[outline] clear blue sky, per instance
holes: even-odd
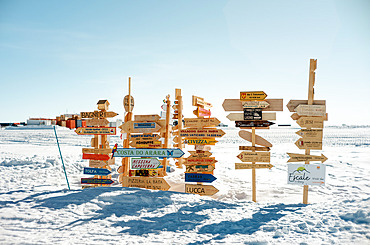
[[[181,88],[184,96],[185,117],[192,117],[191,95],[197,95],[214,104],[213,112],[223,123],[229,123],[221,106],[224,98],[238,98],[240,91],[264,90],[270,98],[284,98],[284,105],[291,99],[307,99],[309,58],[318,58],[318,64],[315,89],[317,99],[326,99],[329,118],[327,125],[350,124],[370,124],[370,21],[370,0],[334,1],[317,0],[309,1],[246,0],[234,1],[198,0],[176,1],[123,1],[107,1],[0,0],[0,100],[2,107],[0,122],[24,121],[29,117],[54,117],[60,114],[95,110],[98,99],[109,99],[112,110],[123,115],[122,99],[127,93],[127,79],[132,76],[132,93],[135,99],[134,114],[150,114],[159,113],[162,100],[169,93],[173,101],[175,88]],[[284,113],[278,113],[278,123],[293,123],[286,108]]]

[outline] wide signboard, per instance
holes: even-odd
[[[325,180],[326,166],[323,164],[288,164],[288,171],[287,182],[288,184],[301,185],[325,185]]]
[[[175,148],[152,149],[141,148],[116,148],[118,149],[114,152],[113,157],[152,157],[173,158],[178,158],[183,157],[184,153],[181,149]]]

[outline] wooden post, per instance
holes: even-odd
[[[181,92],[181,89],[175,89],[175,98],[177,101],[177,107],[178,115],[177,113],[178,118],[178,122],[177,127],[178,132],[180,132],[181,129],[182,131],[183,126],[183,122],[182,120],[183,116],[182,114],[183,104]],[[178,144],[177,148],[181,149],[181,150],[183,149],[182,138],[178,133]],[[182,168],[183,163],[184,159],[183,158],[179,158],[178,160],[177,158],[177,163],[176,163],[178,168]]]
[[[256,170],[254,167],[252,170],[252,201],[257,202],[256,197]],[[255,127],[252,127],[252,147],[256,146],[255,145],[256,139]],[[256,164],[256,162],[252,162],[252,164]],[[253,152],[255,152],[254,148],[252,151]]]
[[[166,98],[166,120],[164,144],[164,148],[169,148],[169,140],[170,124],[169,126],[170,118],[171,106],[170,95],[167,95]],[[163,176],[165,176],[167,175],[166,171],[167,165],[167,158],[164,158],[162,162],[163,168]]]
[[[129,77],[128,86],[128,109],[125,116],[124,121],[125,123],[132,120],[132,110],[133,108],[131,106],[131,77]],[[128,157],[124,157],[123,159],[122,157],[122,162],[123,176],[129,176],[129,172],[130,158]],[[130,147],[129,142],[130,133],[126,133],[126,139],[123,140],[123,148],[128,148]]]

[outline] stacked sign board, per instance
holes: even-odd
[[[242,113],[230,113],[227,117],[230,121],[235,121],[235,126],[244,129],[251,129],[252,133],[246,130],[239,131],[239,136],[244,139],[252,143],[252,146],[239,146],[239,150],[243,150],[237,157],[244,163],[235,163],[235,169],[252,169],[252,200],[256,202],[256,178],[255,169],[266,168],[270,169],[274,166],[270,164],[270,152],[271,143],[259,136],[255,134],[255,129],[267,129],[275,123],[268,121],[271,120],[276,120],[276,112],[264,112],[267,111],[283,111],[283,99],[266,99],[267,95],[264,91],[252,91],[248,92],[242,91],[239,99],[225,99],[223,105],[224,111],[242,111]]]
[[[216,161],[214,157],[211,157],[210,146],[208,145],[215,145],[217,142],[216,138],[222,137],[225,133],[221,130],[215,127],[221,122],[216,118],[211,118],[211,113],[210,109],[205,109],[213,106],[209,103],[204,101],[204,99],[193,95],[192,100],[192,104],[198,108],[193,112],[198,118],[184,118],[184,128],[178,130],[178,137],[185,137],[184,144],[195,145],[195,151],[188,151],[191,155],[183,162],[186,168],[185,175],[185,182],[197,182],[197,184],[185,184],[185,192],[188,193],[203,195],[213,195],[219,191],[213,185],[203,185],[203,183],[210,183],[217,179],[213,175]]]
[[[299,149],[305,150],[305,154],[288,153],[290,158],[287,162],[305,162],[305,164],[288,164],[288,184],[304,185],[303,198],[303,203],[308,204],[308,185],[325,185],[325,164],[315,164],[307,165],[312,161],[321,161],[321,163],[325,162],[327,159],[322,153],[321,156],[314,155],[310,155],[310,150],[322,150],[323,126],[323,121],[327,120],[326,105],[325,100],[314,100],[315,71],[317,66],[317,60],[311,58],[310,64],[308,100],[290,100],[287,106],[290,112],[295,112],[291,117],[303,128],[296,133],[302,137],[296,141],[295,144]]]
[[[82,148],[83,158],[89,160],[89,167],[84,169],[84,174],[95,176],[92,178],[82,178],[80,183],[84,185],[83,188],[101,185],[106,186],[112,184],[111,175],[111,169],[109,165],[114,165],[114,160],[111,156],[113,150],[109,147],[109,143],[107,139],[107,135],[116,135],[116,127],[107,127],[109,122],[105,117],[113,117],[118,114],[114,112],[108,112],[109,102],[106,100],[99,100],[97,104],[99,111],[89,112],[81,112],[81,117],[87,119],[87,128],[78,128],[74,131],[80,135],[94,135],[94,137],[91,141],[91,146],[94,148]]]

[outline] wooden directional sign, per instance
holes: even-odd
[[[270,151],[270,148],[269,147],[265,147],[249,146],[239,146],[239,150],[243,150],[256,151]]]
[[[308,105],[308,100],[290,100],[287,105],[286,105],[290,112],[294,112],[294,109],[299,105]],[[313,105],[326,105],[326,101],[324,100],[314,100],[313,103]]]
[[[231,113],[227,115],[227,118],[231,121],[240,121],[244,120],[244,113]],[[262,120],[276,120],[276,113],[274,112],[270,113],[262,113]]]
[[[124,108],[126,112],[131,112],[133,110],[134,106],[134,99],[131,95],[129,98],[129,95],[127,95],[124,97],[123,104]],[[131,111],[129,111],[129,99],[130,97],[131,105]]]
[[[90,168],[85,167],[83,172],[84,174],[97,175],[105,176],[111,174],[111,171],[107,169],[101,168],[92,168],[88,167]]]
[[[198,97],[193,95],[192,98],[192,105],[195,106],[211,107],[212,107],[212,104],[204,101],[204,98]]]
[[[262,109],[260,108],[245,108],[244,111],[244,116],[242,120],[262,120]]]
[[[219,190],[214,187],[215,186],[209,185],[201,185],[185,184],[185,193],[195,194],[202,195],[206,195],[211,196],[217,193]]]
[[[94,160],[89,160],[89,167],[94,168],[99,168],[104,167],[108,165],[106,161]]]
[[[316,140],[321,141],[323,137],[323,129],[302,129],[296,132],[296,134],[300,136],[305,140]]]
[[[122,183],[124,187],[133,187],[149,189],[166,191],[170,189],[170,185],[162,178],[150,177],[122,177]]]
[[[93,112],[82,112],[80,113],[82,118],[101,118],[114,117],[118,115],[117,113],[109,111],[95,111]]]
[[[155,141],[159,139],[161,137],[157,134],[130,134],[129,139],[130,141],[145,140],[151,140]]]
[[[194,115],[196,115],[198,117],[210,117],[211,115],[211,111],[209,110],[198,107],[197,109],[193,111]]]
[[[141,169],[139,170],[129,170],[129,175],[130,177],[137,176],[150,177],[154,177],[158,176],[159,172],[159,170],[153,169]]]
[[[325,116],[326,114],[326,106],[324,105],[298,105],[294,110],[296,111],[298,115],[303,116]]]
[[[211,150],[211,146],[207,145],[195,145],[195,150],[198,151],[210,151]]]
[[[210,138],[196,139],[189,138],[185,138],[187,139],[184,139],[184,143],[190,145],[215,145],[218,141],[213,138],[214,139]]]
[[[270,162],[270,152],[255,152],[243,151],[237,156],[241,161],[246,162]]]
[[[102,119],[94,118],[92,119],[86,120],[86,125],[89,126],[107,126],[109,123],[110,122],[106,119]]]
[[[158,132],[161,128],[157,123],[153,122],[141,122],[130,121],[126,122],[119,127],[120,128],[125,132],[128,133],[149,133]]]
[[[129,144],[131,147],[138,148],[158,148],[162,147],[162,143],[161,141],[151,140],[152,139],[148,140],[135,139]]]
[[[189,158],[185,159],[185,165],[189,164],[192,165],[203,165],[207,164],[207,165],[216,163],[218,161],[213,157],[187,157]]]
[[[295,144],[299,149],[307,149],[318,150],[322,150],[322,141],[306,141],[301,138],[296,141]]]
[[[321,155],[321,156],[310,155],[300,154],[290,153],[286,153],[289,155],[290,159],[289,158],[288,162],[298,162],[315,161],[321,161],[323,164],[328,158],[322,154]]]
[[[81,178],[81,184],[105,184],[109,185],[113,183],[114,183],[114,181],[110,179],[105,179],[89,178]]]
[[[114,152],[113,157],[151,157],[172,158],[178,158],[183,157],[184,153],[181,149],[173,148],[154,149],[140,148],[117,148],[116,152]]]
[[[235,121],[235,126],[238,127],[257,127],[255,128],[264,127],[270,127],[268,126],[272,125],[276,123],[268,121],[264,120],[249,121],[251,120],[247,121]]]
[[[301,117],[296,121],[298,125],[302,126],[300,127],[311,128],[323,128],[323,121],[324,121],[323,117]]]
[[[211,172],[216,168],[212,165],[186,165],[186,171],[184,172],[191,173],[198,173],[207,172]]]
[[[111,158],[110,157],[109,155],[99,154],[91,154],[83,153],[83,155],[82,159],[98,160],[107,161]]]
[[[84,128],[78,128],[74,131],[78,134],[81,135],[116,135],[116,127],[104,127],[106,128],[100,127],[88,127]]]
[[[256,144],[261,145],[267,147],[272,147],[272,144],[265,139],[257,135],[255,135],[255,142]],[[252,142],[252,133],[248,131],[244,130],[240,130],[239,132],[239,136],[244,139],[250,142]]]
[[[250,163],[252,164],[240,163],[235,163],[235,169],[257,169],[268,168],[270,169],[274,166],[271,164],[256,164]]]
[[[179,130],[179,135],[180,137],[195,138],[210,138],[221,137],[225,135],[225,133],[223,130],[215,128],[206,128],[200,129],[192,128],[189,128],[185,129]]]
[[[293,120],[297,120],[301,118],[303,116],[298,115],[297,113],[293,113],[291,116],[291,117]],[[328,119],[328,113],[327,113],[323,116],[318,118],[323,118],[324,121],[327,121]]]
[[[222,105],[225,111],[243,111],[243,106],[242,102],[238,99],[225,99]],[[264,108],[262,108],[262,111],[283,111],[283,99],[266,99],[265,101],[270,104],[268,107]]]
[[[215,177],[211,174],[192,173],[185,173],[185,182],[202,182],[211,183],[218,178]]]
[[[220,121],[216,118],[184,118],[184,126],[190,128],[197,128],[208,127],[212,127],[216,126],[220,124]]]
[[[197,150],[199,151],[188,151],[191,155],[191,157],[198,157],[200,158],[209,157],[213,154],[211,152],[207,151],[203,151]]]
[[[245,92],[240,92],[240,101],[245,101],[260,100],[260,101],[264,100],[267,96],[267,94],[265,92],[261,91],[247,91]]]
[[[102,149],[86,148],[82,148],[82,153],[98,154],[108,154],[112,153],[112,149]]]
[[[134,115],[134,121],[143,122],[154,122],[160,120],[161,117],[159,115],[155,114],[151,115]]]
[[[131,169],[157,169],[161,163],[157,158],[131,158]]]
[[[260,109],[266,108],[270,105],[267,101],[244,101],[243,103],[242,101],[243,108],[262,108]]]

